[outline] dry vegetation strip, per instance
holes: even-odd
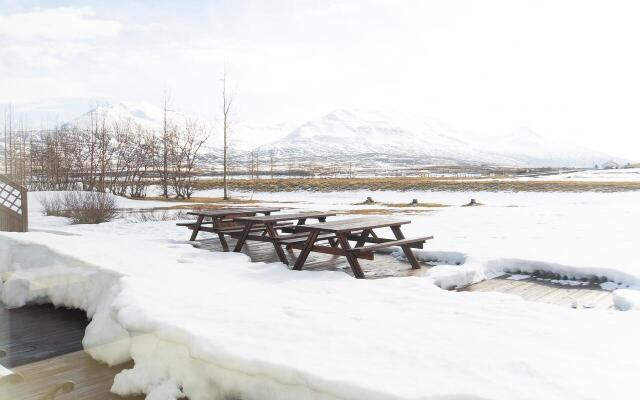
[[[236,190],[274,192],[299,191],[303,190],[320,191],[356,190],[393,190],[397,191],[414,190],[453,191],[474,191],[497,192],[503,191],[556,192],[607,192],[636,191],[640,190],[640,182],[593,182],[571,181],[516,181],[494,180],[449,180],[425,178],[302,178],[291,178],[289,179],[263,179],[253,180],[239,179],[230,181],[230,187]],[[222,180],[201,180],[196,182],[197,189],[217,189],[222,187]]]

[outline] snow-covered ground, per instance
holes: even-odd
[[[196,249],[186,242],[187,232],[172,221],[138,223],[130,217],[95,226],[71,226],[59,218],[39,216],[36,198],[30,198],[33,231],[27,234],[0,234],[0,300],[15,307],[32,300],[85,309],[92,319],[83,343],[94,358],[114,364],[133,358],[135,367],[118,375],[112,390],[118,394],[148,393],[148,399],[174,399],[186,394],[191,400],[236,398],[251,399],[631,399],[639,395],[635,382],[640,369],[640,313],[563,308],[524,301],[514,296],[491,293],[450,292],[437,287],[466,284],[513,268],[523,272],[546,268],[573,277],[602,276],[628,287],[614,291],[617,306],[627,310],[639,305],[640,264],[637,260],[637,224],[640,219],[640,193],[524,193],[364,192],[332,193],[253,193],[253,198],[286,207],[323,210],[386,209],[408,213],[413,223],[404,230],[407,235],[435,234],[420,256],[440,264],[420,276],[358,281],[341,272],[291,271],[281,264],[252,263],[242,254],[209,252]],[[353,205],[369,196],[382,203],[407,203],[412,199],[451,206],[427,209]],[[127,200],[126,208],[154,207],[152,203]],[[478,207],[458,207],[472,198],[486,205]],[[196,194],[218,196],[217,191]]]
[[[623,169],[597,169],[561,174],[545,175],[534,177],[518,178],[521,180],[542,180],[559,181],[566,180],[577,181],[610,182],[636,182],[640,181],[640,168],[625,168]]]

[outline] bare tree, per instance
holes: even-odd
[[[190,199],[194,189],[195,162],[201,147],[207,139],[205,128],[193,121],[186,121],[184,125],[174,131],[172,138],[172,145],[170,149],[170,159],[173,170],[172,176],[172,187],[177,198],[182,199]]]
[[[255,151],[255,164],[254,171],[255,179],[260,179],[260,169],[259,165],[260,161],[260,151],[261,150],[257,149]]]
[[[170,121],[168,115],[170,98],[166,91],[164,93],[163,114],[163,118],[162,147],[161,163],[162,165],[162,180],[161,184],[163,197],[168,198],[169,182],[169,147],[171,144],[171,130]]]
[[[228,92],[227,85],[227,80],[226,69],[223,73],[222,82],[222,101],[223,123],[223,200],[229,200],[228,191],[228,179],[227,175],[228,171],[228,136],[231,124],[230,113],[233,98],[232,94]]]
[[[272,180],[274,177],[274,150],[270,148],[269,153],[270,172],[270,176]]]

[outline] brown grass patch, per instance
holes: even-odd
[[[153,197],[148,197],[140,200],[161,201],[171,202],[188,203],[223,203],[246,204],[255,204],[261,202],[258,200],[248,199],[234,198],[225,201],[222,197],[192,197],[189,199],[179,199],[171,198],[167,199],[161,196],[155,196]]]
[[[339,214],[346,215],[389,215],[394,214],[413,215],[422,214],[432,212],[435,210],[408,210],[388,208],[362,208],[364,209],[343,210],[339,211]]]
[[[604,182],[562,181],[508,181],[491,179],[475,180],[456,180],[456,179],[384,177],[385,178],[305,178],[249,180],[245,179],[231,180],[230,185],[233,190],[250,191],[279,192],[308,190],[322,192],[352,190],[395,191],[423,190],[428,191],[452,191],[499,192],[503,191],[524,192],[607,192],[636,191],[640,190],[640,182]],[[212,189],[222,187],[222,180],[203,180],[197,182],[197,189]]]

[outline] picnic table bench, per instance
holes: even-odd
[[[244,227],[236,222],[234,222],[234,218],[242,216],[253,216],[257,214],[269,215],[273,212],[281,211],[281,208],[267,207],[248,207],[244,208],[227,208],[215,210],[208,210],[187,212],[190,215],[198,216],[195,222],[181,223],[176,224],[179,226],[185,226],[193,231],[189,241],[195,241],[200,231],[217,233],[223,247],[224,251],[228,251],[229,247],[224,236],[225,234],[233,236],[241,233]],[[211,219],[206,222],[205,219]]]
[[[258,216],[257,215],[237,217],[233,219],[241,223],[245,226],[238,238],[234,251],[240,253],[247,240],[259,241],[272,243],[281,262],[288,265],[289,262],[282,248],[283,241],[301,238],[307,239],[308,233],[301,233],[297,230],[300,226],[304,226],[308,219],[315,219],[320,222],[324,222],[328,216],[334,216],[337,214],[330,212],[316,212],[314,211],[289,214],[285,214]],[[256,225],[263,233],[259,235],[251,234],[256,231]],[[284,224],[290,221],[297,221],[296,225]],[[282,235],[278,234],[277,230],[281,230],[289,235]]]
[[[292,247],[301,249],[301,252],[296,260],[293,269],[298,271],[302,269],[311,251],[345,256],[356,278],[361,279],[365,277],[358,259],[373,259],[373,251],[393,246],[400,246],[413,269],[421,268],[412,250],[414,248],[422,249],[425,241],[433,238],[433,236],[426,236],[417,238],[407,239],[401,231],[401,226],[412,222],[408,220],[400,220],[382,217],[363,217],[306,225],[297,226],[297,231],[308,232],[307,237],[279,241]],[[391,228],[396,239],[381,238],[373,231],[382,228]],[[316,244],[321,240],[329,240],[334,239],[340,247],[332,244],[328,246]],[[353,248],[350,244],[349,240],[357,242]],[[367,243],[374,243],[371,245],[364,245]]]

